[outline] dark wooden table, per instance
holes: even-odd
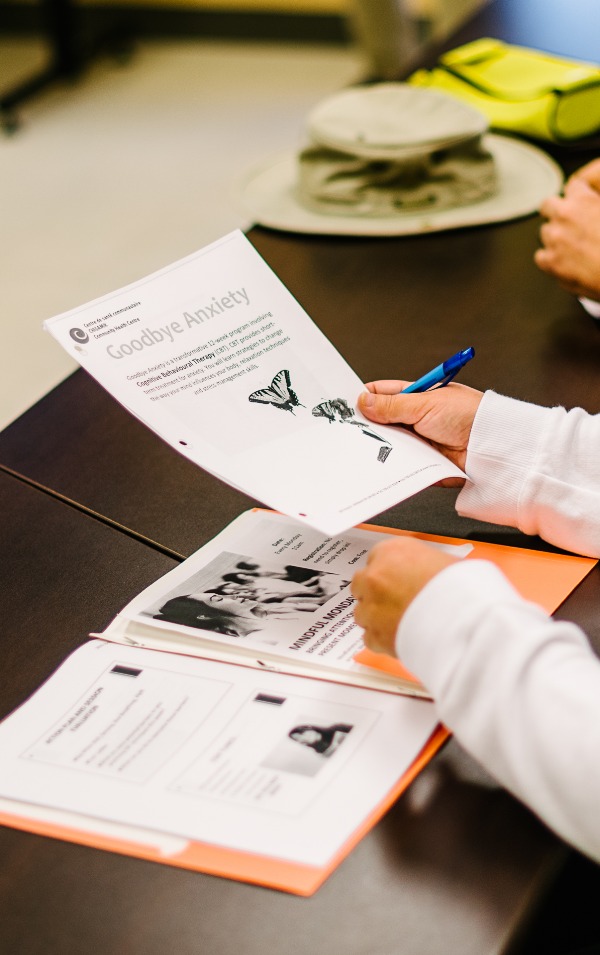
[[[178,955],[209,952],[213,955],[261,955],[268,949],[303,955],[391,955],[430,955],[500,953],[520,932],[563,856],[560,844],[524,807],[480,775],[458,746],[451,742],[310,900],[0,828],[0,955],[80,955],[82,944],[106,955],[163,955],[175,943]],[[0,717],[18,706],[92,630],[101,629],[136,592],[175,565],[173,557],[6,473],[0,473],[0,564],[4,570],[0,594],[1,646]],[[577,612],[584,618],[598,606],[598,581],[593,574],[577,592]]]
[[[455,951],[467,955],[498,951],[520,923],[526,900],[537,896],[557,856],[557,841],[521,806],[499,788],[482,785],[458,748],[451,745],[425,772],[310,900],[125,857],[0,827],[0,954],[5,955],[79,955],[83,949],[108,955],[162,955],[166,952],[261,955],[266,951],[288,951],[298,955],[388,955],[392,952],[428,955]],[[154,548],[5,473],[0,473],[0,561],[3,571],[0,605],[1,633],[0,716],[5,716],[26,699],[71,651],[84,642],[90,630],[102,628],[133,595],[176,563]]]
[[[479,777],[457,745],[451,742],[312,899],[303,899],[0,828],[0,955],[79,955],[83,948],[112,955],[142,955],[289,952],[293,955],[477,955],[506,952],[561,854],[561,845],[517,801]],[[128,414],[82,371],[78,371],[0,434],[0,557],[2,569],[0,705],[3,716],[21,702],[90,631],[100,629],[136,592],[216,534],[228,522],[254,502],[189,464]],[[571,297],[532,265],[541,221],[534,216],[515,222],[423,236],[377,239],[309,237],[252,228],[249,239],[363,379],[417,376],[460,348],[473,344],[478,353],[461,380],[531,401],[600,410],[600,329]],[[594,60],[596,0],[494,0],[446,45],[487,34]],[[455,492],[431,489],[374,518],[389,526],[531,546],[543,546],[509,530],[458,518],[453,508]],[[600,573],[595,570],[558,611],[584,627],[600,653]],[[590,150],[553,151],[568,171],[592,156]]]
[[[363,379],[418,376],[464,346],[475,345],[477,356],[460,377],[466,383],[545,404],[585,405],[590,411],[600,410],[600,329],[575,300],[534,267],[532,259],[540,226],[536,216],[518,222],[425,236],[384,239],[327,238],[286,235],[255,227],[249,234],[251,241]],[[139,424],[82,371],[78,371],[0,434],[0,464],[182,554],[188,555],[252,502],[194,467]],[[420,530],[465,536],[473,527],[454,516],[449,495],[433,490],[406,502],[381,520]]]
[[[376,239],[301,236],[254,228],[248,233],[251,241],[363,380],[391,377],[416,377],[459,349],[473,344],[478,355],[461,377],[461,381],[543,404],[585,405],[590,411],[600,411],[600,325],[586,315],[578,303],[532,264],[541,221],[536,215],[516,221],[428,235]],[[0,434],[0,463],[180,554],[188,555],[252,502],[194,467],[147,432],[82,371],[77,372]],[[597,56],[596,0],[493,0],[445,46],[487,34],[580,57]],[[382,517],[382,521],[413,529],[463,536],[476,528],[453,515],[451,496],[432,491],[419,496]],[[595,155],[590,149],[552,149],[556,158],[569,170]]]

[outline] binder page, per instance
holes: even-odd
[[[221,648],[224,660],[228,651],[271,665],[333,669],[349,675],[367,674],[371,682],[395,683],[353,659],[363,648],[362,631],[353,619],[354,599],[349,591],[353,572],[364,564],[369,550],[379,541],[389,538],[389,534],[356,528],[330,538],[280,514],[257,510],[244,513],[201,549],[134,598],[101,636],[142,646],[179,649],[194,653],[193,644],[215,646]],[[429,544],[462,558],[472,551],[472,544]]]
[[[244,236],[239,231],[131,285],[49,320],[45,325],[59,343],[125,407],[187,458],[259,501],[328,533],[339,533],[442,479],[463,474],[437,451],[407,431],[389,426],[374,426],[355,410],[361,381]]]
[[[64,811],[256,855],[311,866],[325,866],[389,795],[425,745],[438,724],[432,703],[212,662],[92,641],[77,650],[24,705],[0,725],[0,797],[20,802],[25,817],[28,805]]]

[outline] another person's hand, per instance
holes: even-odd
[[[483,396],[482,392],[457,383],[451,383],[447,386],[420,393],[398,394],[409,383],[405,381],[383,380],[366,384],[367,391],[359,396],[358,407],[363,415],[373,421],[385,424],[398,424],[406,426],[425,439],[461,469],[465,469],[467,447],[475,415]],[[463,479],[449,479],[439,483],[448,486],[459,486],[465,483]]]
[[[600,159],[595,159],[581,167],[575,172],[571,178],[581,178],[597,191],[600,192]]]
[[[374,651],[395,655],[395,638],[398,625],[408,606],[427,583],[439,572],[454,562],[454,558],[416,538],[398,537],[375,545],[368,555],[366,566],[354,574],[350,589],[357,602],[354,612],[355,621],[364,631],[364,641],[367,647]]]
[[[600,301],[600,160],[584,167],[571,177],[566,184],[563,197],[555,196],[546,199],[539,210],[541,214],[547,221],[541,226],[540,235],[542,247],[535,252],[534,261],[541,270],[555,277],[561,286],[574,295]]]

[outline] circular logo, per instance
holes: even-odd
[[[79,328],[72,328],[69,333],[72,339],[79,344],[84,344],[89,341],[89,337],[85,331]]]

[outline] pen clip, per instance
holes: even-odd
[[[457,376],[459,369],[457,369],[451,372],[441,381],[438,384],[435,388],[429,390],[435,390],[445,386],[453,380]]]

